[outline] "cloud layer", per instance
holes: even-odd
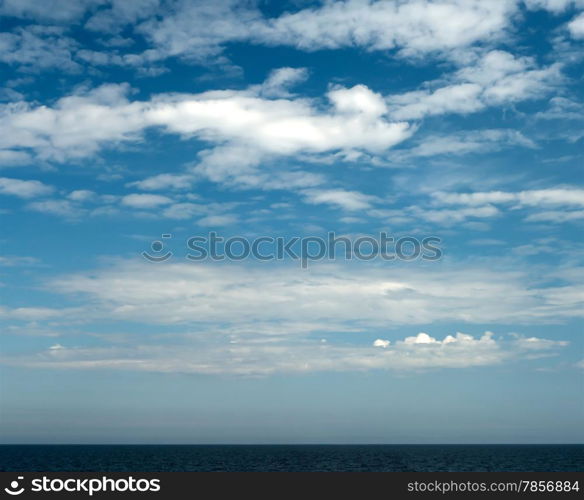
[[[539,287],[529,277],[528,271],[505,269],[504,264],[496,274],[489,268],[467,265],[390,265],[382,266],[320,264],[302,272],[292,265],[257,265],[177,262],[158,265],[128,261],[102,271],[64,277],[53,281],[50,286],[53,291],[87,297],[88,313],[113,319],[163,324],[209,323],[238,325],[273,324],[319,324],[328,329],[338,326],[344,331],[351,324],[357,331],[372,326],[391,327],[408,324],[427,324],[438,321],[463,321],[473,323],[546,323],[583,316],[580,306],[583,291],[577,280],[579,273],[575,269],[573,280],[567,272],[555,287]]]
[[[103,348],[69,348],[57,343],[45,351],[34,355],[11,358],[8,363],[37,368],[126,370],[173,373],[174,372],[219,375],[223,374],[245,376],[270,375],[276,373],[303,373],[329,371],[354,371],[385,370],[406,371],[444,368],[457,369],[488,366],[552,356],[566,346],[568,342],[534,338],[515,337],[495,339],[490,331],[478,338],[460,332],[441,341],[423,333],[397,341],[394,345],[380,348],[379,344],[371,346],[356,346],[330,345],[326,342],[316,341],[272,343],[221,339],[206,343],[192,343],[188,346],[158,346],[140,345],[131,347],[119,346]]]

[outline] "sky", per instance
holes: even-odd
[[[0,267],[0,443],[583,443],[584,395],[583,288],[584,0],[243,1],[149,0],[0,0],[0,192],[2,225]],[[439,238],[439,259],[325,258],[301,265],[297,258],[193,259],[189,239],[213,233],[225,239],[347,237]],[[157,263],[144,256],[166,256]]]

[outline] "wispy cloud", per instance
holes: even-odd
[[[129,261],[112,268],[59,278],[50,284],[50,289],[57,292],[84,296],[93,310],[109,318],[156,323],[211,322],[249,324],[256,322],[292,323],[298,321],[343,326],[347,321],[362,328],[367,325],[388,326],[411,324],[427,324],[437,321],[464,321],[474,323],[547,323],[582,316],[582,310],[574,293],[582,287],[568,275],[555,287],[540,286],[530,278],[528,269],[521,270],[499,264],[498,272],[493,272],[496,261],[487,266],[469,265],[415,266],[405,267],[320,265],[299,275],[295,266],[257,266],[208,264],[198,265],[186,262],[167,263],[156,266]],[[564,300],[557,301],[558,293],[564,293]]]
[[[568,344],[564,341],[556,341],[534,337],[528,338],[495,339],[490,331],[477,338],[467,334],[459,333],[439,341],[425,333],[389,344],[379,340],[369,346],[347,346],[311,341],[292,343],[282,343],[234,341],[224,338],[211,344],[197,344],[189,347],[140,345],[133,347],[118,346],[108,347],[72,348],[56,344],[32,357],[23,356],[12,358],[7,361],[13,365],[37,368],[129,370],[174,373],[222,374],[252,376],[280,373],[304,373],[324,371],[365,371],[376,370],[413,371],[441,369],[463,369],[473,367],[482,367],[552,356]]]

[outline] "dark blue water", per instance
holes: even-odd
[[[584,445],[370,445],[223,445],[219,446],[191,445],[4,445],[0,447],[0,470],[25,472],[42,471],[156,472],[175,471],[417,471],[550,471],[584,471]]]

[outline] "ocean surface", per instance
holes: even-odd
[[[129,472],[215,471],[411,471],[415,472],[466,471],[584,471],[584,445],[1,445],[0,450],[0,470],[26,472],[44,471]]]

